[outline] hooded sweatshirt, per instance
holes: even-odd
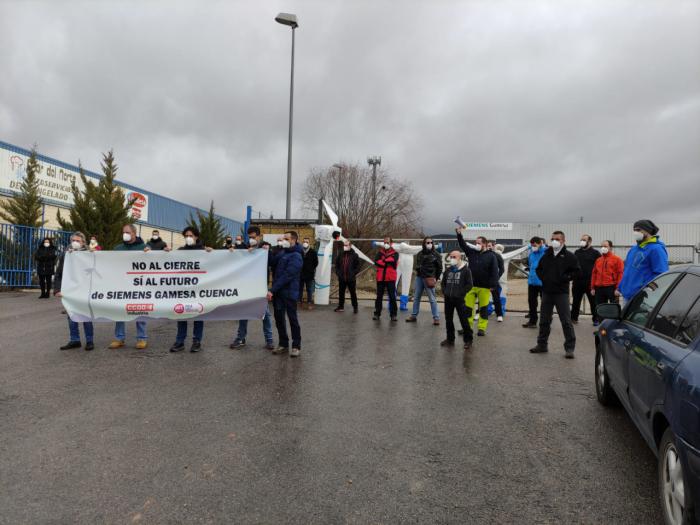
[[[472,287],[472,279],[471,272],[467,264],[462,261],[458,266],[451,266],[443,273],[441,282],[443,293],[445,298],[459,300],[463,301],[466,295]]]
[[[669,270],[668,261],[668,253],[665,245],[656,235],[646,240],[639,243],[630,249],[625,260],[623,276],[619,286],[619,291],[626,300],[630,300],[636,293],[657,276]]]

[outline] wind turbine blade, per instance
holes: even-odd
[[[357,253],[359,257],[373,266],[375,262],[366,255],[359,249],[356,246],[352,245],[353,250]]]
[[[323,205],[327,214],[331,220],[332,225],[337,228],[338,226],[338,217],[335,213],[325,201],[326,200],[322,200]]]

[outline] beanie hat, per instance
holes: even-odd
[[[635,222],[633,226],[634,229],[639,229],[643,230],[647,232],[652,236],[658,234],[659,228],[650,220],[646,219],[642,219]]]

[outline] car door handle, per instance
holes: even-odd
[[[657,362],[656,367],[658,373],[661,374],[666,369],[666,365],[662,362]]]

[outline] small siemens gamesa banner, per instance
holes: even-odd
[[[66,253],[61,293],[64,307],[72,320],[77,322],[94,321],[121,321],[157,319],[190,320],[219,320],[262,319],[266,311],[267,297],[267,250],[241,251],[176,250],[171,252],[157,251],[144,252],[138,251],[80,251]]]

